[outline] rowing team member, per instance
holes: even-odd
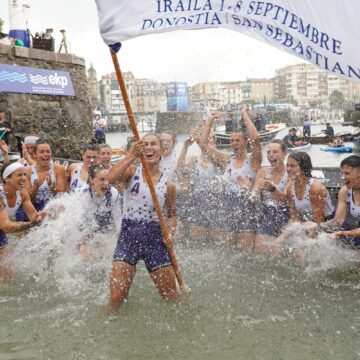
[[[77,190],[80,196],[78,200],[82,202],[83,213],[81,217],[82,221],[81,227],[82,237],[79,246],[80,256],[86,261],[91,260],[94,256],[98,256],[99,249],[103,244],[96,243],[91,245],[97,248],[97,254],[89,254],[88,246],[90,241],[94,241],[94,235],[99,234],[107,234],[119,229],[118,223],[121,217],[120,195],[116,188],[110,185],[108,179],[109,173],[109,169],[99,164],[89,166],[89,183],[85,185]]]
[[[211,237],[216,238],[219,231],[214,220],[217,217],[219,205],[217,194],[219,169],[214,166],[209,160],[205,152],[201,151],[200,155],[196,156],[191,156],[186,160],[186,156],[188,149],[194,143],[200,144],[203,140],[208,141],[210,145],[216,146],[215,138],[211,134],[211,127],[206,125],[201,136],[195,128],[189,132],[189,136],[185,141],[177,163],[177,173],[179,181],[179,187],[177,188],[178,198],[180,198],[180,203],[178,207],[178,211],[181,222],[189,225],[191,238],[199,244],[205,244],[206,238]],[[209,115],[212,119],[211,121],[219,116],[218,112]]]
[[[291,225],[296,222],[302,223],[311,221],[317,223],[322,222],[334,216],[335,210],[327,190],[323,184],[313,178],[311,173],[312,169],[311,157],[306,152],[295,152],[289,155],[287,162],[287,170],[290,181],[285,191],[286,197],[290,210],[290,219],[289,224],[279,237],[271,243],[270,254],[271,258],[276,258],[279,254],[283,247],[285,242],[289,236],[293,234],[293,229]],[[299,247],[296,251],[297,261],[301,266],[304,262],[304,253]]]
[[[122,182],[125,189],[124,196],[124,205],[121,229],[116,247],[114,252],[112,270],[110,278],[110,289],[109,310],[116,310],[127,297],[136,271],[136,266],[139,260],[143,260],[158,291],[166,299],[173,300],[180,297],[176,287],[175,275],[167,249],[164,242],[171,248],[174,244],[174,235],[177,223],[176,212],[176,193],[175,184],[166,177],[160,170],[160,162],[162,150],[160,137],[154,134],[144,135],[143,140],[134,143],[126,156],[111,169],[109,178],[110,182]],[[150,170],[150,174],[161,208],[167,216],[167,229],[170,237],[164,239],[158,217],[154,207],[143,167],[134,165],[143,152]]]
[[[2,177],[4,185],[0,187],[0,280],[10,280],[12,276],[9,268],[5,267],[1,264],[8,253],[10,249],[6,235],[6,233],[12,233],[24,231],[40,223],[45,216],[45,212],[37,212],[31,202],[29,195],[25,190],[26,176],[26,172],[24,166],[17,162],[7,165],[3,172]],[[14,222],[17,211],[21,205],[30,221],[28,222]]]
[[[230,146],[235,155],[231,156],[227,153],[218,150],[213,146],[208,143],[207,139],[202,139],[200,145],[201,149],[206,155],[212,164],[221,169],[221,171],[227,175],[228,181],[223,197],[223,201],[225,206],[226,211],[223,216],[218,217],[220,228],[225,228],[226,230],[222,232],[223,237],[229,246],[240,246],[242,250],[252,250],[255,236],[255,228],[256,222],[254,205],[249,199],[247,192],[253,185],[255,176],[261,165],[262,159],[262,150],[258,133],[248,114],[249,110],[247,106],[241,110],[241,115],[245,125],[249,138],[249,144],[252,150],[250,154],[247,153],[247,140],[243,132],[238,129],[230,134]],[[212,127],[213,117],[209,117],[205,127]]]
[[[360,249],[360,156],[356,155],[352,155],[342,160],[340,167],[341,172],[345,185],[340,190],[338,197],[338,202],[336,212],[334,218],[325,222],[313,223],[309,224],[308,229],[332,233],[332,238],[338,240],[343,244],[352,248]]]

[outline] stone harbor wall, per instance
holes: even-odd
[[[0,110],[5,112],[6,118],[10,119],[15,129],[14,135],[22,138],[27,135],[36,135],[49,141],[51,145],[54,156],[73,159],[81,159],[81,149],[91,140],[92,130],[92,110],[89,96],[87,76],[85,62],[82,58],[69,54],[62,54],[41,50],[0,44],[0,64],[7,64],[46,69],[53,69],[69,72],[73,85],[75,96],[70,97],[66,96],[38,95],[33,94],[0,92]],[[15,150],[15,137],[11,138],[13,145],[11,150]]]

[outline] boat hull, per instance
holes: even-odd
[[[282,130],[287,126],[284,124],[271,124],[267,131],[263,131],[259,132],[259,135],[261,143],[266,143],[270,141]],[[214,135],[216,141],[216,145],[221,148],[224,147],[230,147],[230,133],[215,132]]]
[[[291,152],[294,151],[302,151],[310,148],[311,146],[311,144],[309,143],[305,144],[304,145],[291,148],[287,148],[287,150]]]
[[[351,146],[342,146],[340,147],[321,147],[320,149],[327,152],[345,153],[349,153],[353,152],[353,147]]]

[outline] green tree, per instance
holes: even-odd
[[[345,102],[345,98],[342,92],[338,90],[334,90],[330,95],[330,106],[333,108],[341,108],[344,102]]]
[[[4,24],[4,22],[0,17],[0,32],[2,32],[2,28]]]

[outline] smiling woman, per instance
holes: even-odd
[[[0,186],[0,281],[3,280],[7,281],[11,279],[11,271],[7,266],[3,267],[1,263],[10,250],[8,240],[5,234],[23,231],[28,229],[36,225],[41,221],[45,214],[41,213],[37,213],[31,202],[28,194],[25,190],[25,183],[26,175],[25,168],[20,163],[16,162],[9,165],[4,169],[2,176],[5,185]],[[29,222],[14,222],[18,209],[22,206],[26,214],[31,221]]]
[[[112,168],[110,174],[110,182],[119,181],[125,187],[123,215],[121,229],[117,244],[114,252],[112,270],[110,280],[110,289],[109,310],[116,310],[127,297],[136,271],[136,265],[142,259],[152,279],[161,296],[168,300],[174,300],[180,297],[176,287],[175,275],[167,248],[173,249],[174,243],[174,235],[177,223],[176,212],[176,194],[175,185],[161,171],[159,166],[162,151],[160,137],[155,134],[146,134],[141,141],[135,141],[127,155]],[[149,186],[145,177],[143,166],[133,166],[142,153],[144,154],[161,209],[168,214],[166,226],[168,231],[168,238],[164,238],[159,219],[153,204]]]
[[[35,145],[34,152],[36,163],[30,167],[26,172],[26,189],[29,193],[35,207],[38,211],[43,210],[47,202],[59,193],[65,192],[67,188],[65,170],[63,166],[52,162],[52,156],[50,146],[48,142],[43,140],[38,140]]]

